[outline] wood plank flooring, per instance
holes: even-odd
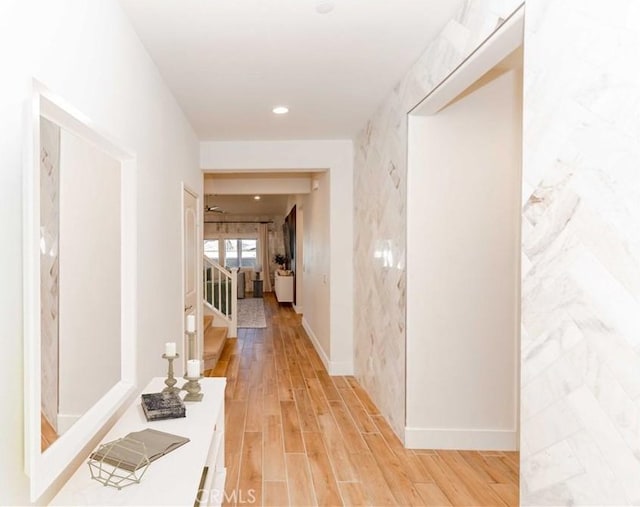
[[[376,506],[399,505],[440,506],[518,506],[518,453],[498,452],[406,450],[367,394],[353,377],[330,377],[302,327],[299,318],[289,305],[279,305],[271,294],[265,294],[266,329],[238,329],[238,338],[228,340],[215,368],[206,372],[207,376],[226,376],[226,458],[227,474],[224,505],[305,506]]]
[[[59,438],[58,434],[56,432],[52,426],[41,411],[41,452],[43,452]]]

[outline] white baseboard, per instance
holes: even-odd
[[[405,447],[412,449],[433,449],[456,450],[478,450],[513,451],[518,449],[518,433],[514,430],[458,429],[448,429],[426,428],[405,427]]]
[[[315,334],[311,328],[307,320],[303,317],[302,320],[302,325],[309,337],[315,349],[319,355],[329,375],[334,376],[338,376],[353,375],[354,371],[353,364],[351,361],[331,361],[326,354],[320,345],[318,340]]]
[[[353,362],[348,362],[330,361],[328,373],[332,376],[345,376],[349,375],[350,376],[354,374]]]
[[[324,351],[320,345],[318,340],[315,334],[311,328],[305,317],[303,317],[301,322],[304,329],[309,337],[325,367],[329,372],[330,368],[329,367],[330,363],[329,359]]]
[[[294,304],[293,303],[293,308],[296,314],[303,314],[303,308],[302,306],[298,306]]]

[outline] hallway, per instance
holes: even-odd
[[[227,376],[226,405],[226,505],[289,505],[298,507],[314,505],[354,505],[491,506],[518,505],[518,452],[414,451],[405,449],[365,392],[353,377],[330,377],[291,307],[279,305],[271,293],[265,295],[266,329],[238,329],[238,338],[229,340],[215,369],[206,372],[207,376]]]

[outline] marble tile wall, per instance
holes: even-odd
[[[524,76],[522,318],[521,505],[640,505],[640,65],[640,3],[634,0],[578,1],[527,0],[526,9]]]
[[[59,226],[60,208],[60,127],[41,116],[40,137],[40,289],[41,317],[41,411],[53,428],[57,430],[58,406],[58,385],[59,369],[58,364],[59,342],[59,246],[60,230]]]
[[[355,366],[356,376],[367,390],[398,435],[403,436],[405,417],[405,309],[406,179],[407,113],[478,46],[491,32],[521,4],[521,0],[468,0],[461,2],[458,13],[428,46],[423,54],[383,102],[355,141],[354,184],[355,313],[354,318]]]

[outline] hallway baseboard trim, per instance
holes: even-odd
[[[331,361],[321,347],[317,338],[306,319],[303,317],[301,321],[303,327],[310,339],[314,347],[327,371],[330,376],[350,376],[354,374],[353,363],[349,361]]]
[[[345,361],[341,362],[335,361],[330,361],[330,363],[328,371],[329,375],[334,376],[353,376],[354,374],[353,363]]]
[[[424,428],[405,427],[405,446],[410,449],[428,449],[461,450],[511,451],[518,449],[518,431],[502,430],[470,429],[446,429]]]
[[[298,306],[294,304],[293,303],[293,308],[296,314],[302,314],[303,312],[303,308],[302,306]]]
[[[330,371],[330,363],[329,359],[323,349],[320,345],[318,340],[316,336],[305,317],[303,316],[301,320],[302,325],[304,329],[309,337],[315,349],[328,372]]]

